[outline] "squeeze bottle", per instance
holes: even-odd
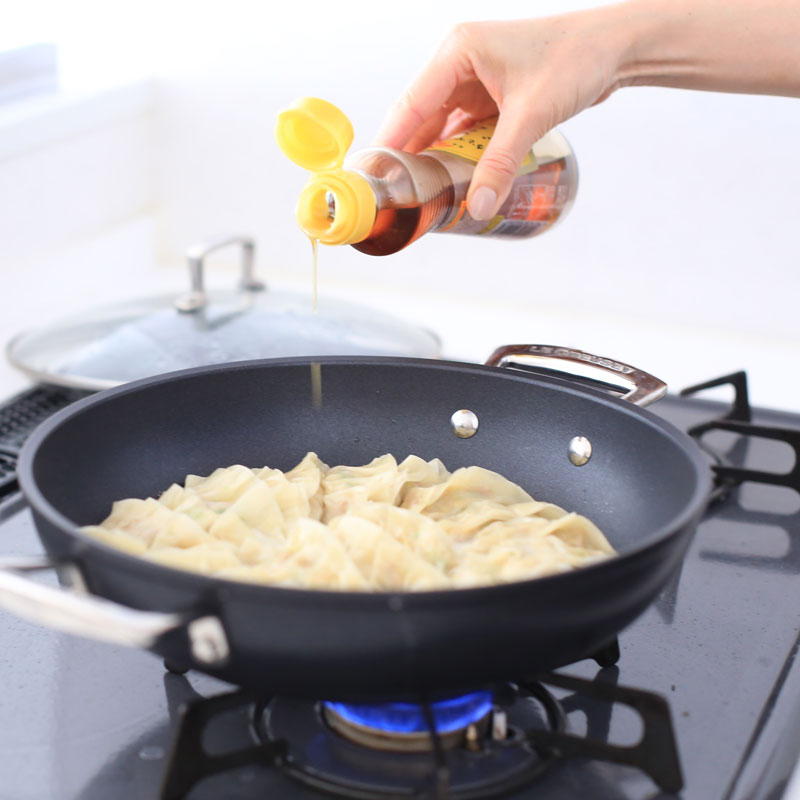
[[[279,114],[275,134],[283,154],[312,173],[297,202],[296,217],[306,235],[327,245],[349,245],[372,256],[395,253],[429,231],[509,238],[528,238],[548,230],[569,210],[577,190],[577,164],[572,150],[561,132],[553,129],[533,145],[516,176],[509,195],[492,220],[476,221],[466,211],[466,194],[475,167],[493,133],[496,119],[485,121],[454,137],[439,141],[417,155],[385,147],[368,147],[345,157],[353,139],[353,126],[341,110],[324,100],[308,97],[299,99]]]

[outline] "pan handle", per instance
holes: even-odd
[[[0,556],[0,607],[28,621],[64,632],[118,645],[148,649],[164,636],[186,629],[193,657],[204,665],[219,666],[229,659],[229,646],[218,617],[208,616],[193,619],[184,614],[141,611],[89,594],[77,565],[55,561],[44,555],[32,556]],[[24,572],[55,569],[71,589],[66,591],[48,586],[25,577]]]
[[[254,269],[255,257],[255,241],[247,236],[227,235],[206,240],[189,248],[186,254],[190,273],[190,291],[180,296],[175,300],[174,305],[179,312],[188,313],[196,312],[206,307],[208,300],[204,286],[204,261],[211,253],[230,245],[238,245],[241,249],[241,260],[242,274],[239,285],[241,289],[252,292],[260,291],[265,288],[264,283],[256,278]]]
[[[590,371],[601,374],[603,378],[596,378],[607,383],[609,377],[616,379],[612,382],[628,391],[621,398],[639,406],[645,406],[661,398],[666,394],[667,384],[646,372],[620,362],[567,347],[531,344],[501,346],[494,351],[486,361],[486,365],[503,367],[515,362],[523,363],[529,360],[535,361],[558,362],[558,366],[548,365],[548,368],[570,375],[578,375],[595,378],[585,374],[587,366]],[[579,365],[580,369],[575,369],[573,365]]]

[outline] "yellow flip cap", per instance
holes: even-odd
[[[353,244],[361,241],[369,235],[376,217],[376,200],[368,181],[360,175],[342,168],[345,156],[353,140],[353,128],[345,114],[334,105],[318,98],[306,97],[296,101],[287,109],[278,114],[275,135],[278,144],[284,154],[299,166],[311,171],[312,175],[300,195],[296,209],[296,217],[301,228],[306,234],[326,244],[333,245]]]

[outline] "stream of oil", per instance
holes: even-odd
[[[311,243],[313,258],[313,301],[312,310],[316,313],[318,309],[318,240],[308,236],[309,240]]]
[[[319,409],[322,407],[322,387],[321,364],[317,361],[310,364],[311,398],[312,408]],[[312,309],[315,314],[318,310],[318,240],[309,237],[311,244],[313,256],[313,294]]]

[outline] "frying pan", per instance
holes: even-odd
[[[650,604],[681,561],[705,505],[711,483],[709,465],[688,436],[639,406],[666,392],[665,384],[625,364],[564,348],[524,345],[499,348],[486,365],[415,359],[364,357],[290,358],[204,367],[142,380],[91,396],[54,415],[31,436],[20,457],[19,480],[48,556],[7,560],[0,574],[0,605],[29,619],[81,635],[149,649],[177,663],[259,691],[336,700],[377,699],[417,692],[449,692],[522,677],[573,662],[603,647]],[[535,496],[589,516],[605,533],[620,555],[571,572],[516,583],[457,590],[364,593],[281,588],[219,579],[167,567],[124,553],[78,531],[80,525],[100,522],[116,498],[154,496],[189,473],[202,474],[234,463],[290,469],[311,449],[328,464],[363,464],[384,453],[442,459],[449,469],[476,464],[502,473]],[[543,357],[559,359],[569,371],[586,364],[630,388],[626,400],[569,379],[517,369]],[[47,587],[25,576],[26,570],[55,567],[70,590]],[[321,364],[322,402],[312,402],[312,362]]]

